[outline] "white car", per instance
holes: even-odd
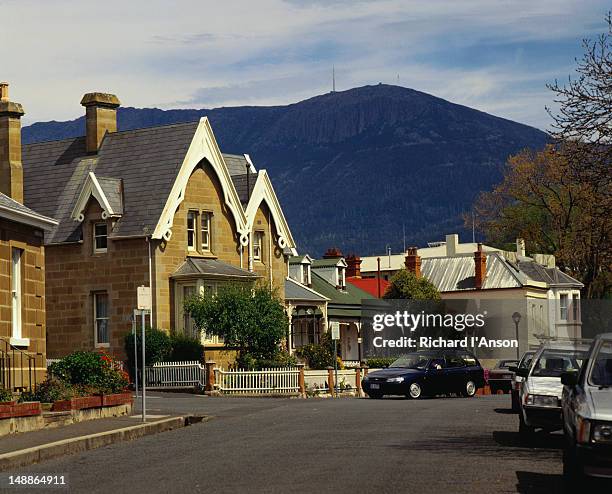
[[[519,393],[519,433],[522,441],[527,443],[531,440],[536,429],[541,429],[548,432],[562,429],[561,399],[563,390],[563,385],[561,381],[561,374],[570,371],[579,371],[588,354],[589,346],[582,343],[564,342],[553,340],[543,344],[534,356],[531,365],[528,369],[518,369],[517,374],[524,378]]]
[[[564,473],[569,481],[580,481],[584,475],[599,477],[612,477],[612,333],[597,335],[592,345],[588,361],[580,373],[563,373],[562,380],[565,385],[563,392],[562,403],[566,446],[564,450]]]
[[[518,366],[509,368],[514,374],[512,379],[511,396],[511,401],[512,409],[515,413],[519,411],[519,396],[521,385],[524,379],[524,378],[517,374],[517,369],[529,369],[534,355],[536,351],[526,351],[519,362]]]

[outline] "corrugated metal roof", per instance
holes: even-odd
[[[475,263],[472,255],[460,255],[462,256],[431,258],[422,259],[421,269],[422,275],[432,282],[441,292],[475,289]],[[486,274],[482,289],[518,288],[523,285],[521,278],[526,281],[526,277],[511,267],[499,253],[488,252]]]

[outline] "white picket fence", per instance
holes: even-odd
[[[158,362],[146,368],[146,384],[147,388],[156,389],[181,388],[193,387],[204,388],[206,383],[206,367],[197,361],[180,361],[178,362]]]
[[[329,374],[327,370],[305,370],[305,385],[307,390],[316,393],[325,393],[329,392],[328,379]],[[341,370],[338,370],[338,386],[340,391],[350,391],[356,389],[356,371],[353,369],[345,369]]]
[[[215,369],[215,387],[221,394],[234,395],[257,394],[255,395],[278,394],[295,394],[299,393],[299,383],[298,385],[299,372],[298,368],[288,367],[286,368],[273,368],[258,370],[243,370],[239,369],[233,370]]]

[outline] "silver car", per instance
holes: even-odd
[[[549,432],[562,429],[561,399],[563,388],[561,381],[561,373],[569,371],[579,371],[588,354],[589,346],[578,342],[550,340],[544,343],[534,356],[529,369],[518,369],[517,374],[524,377],[519,394],[519,433],[521,441],[526,443],[530,442],[537,428]]]
[[[591,346],[588,359],[580,373],[563,373],[562,378],[564,386],[562,398],[562,406],[566,447],[564,451],[564,474],[570,479],[575,480],[585,475],[599,477],[612,477],[612,333],[597,335]]]

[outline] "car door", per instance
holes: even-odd
[[[445,384],[446,392],[454,392],[463,391],[466,379],[467,368],[465,362],[461,356],[454,354],[450,354],[445,356],[446,362],[446,372],[447,376]]]
[[[445,373],[446,362],[444,358],[435,358],[430,361],[426,375],[426,383],[427,381],[426,389],[427,393],[434,394],[439,394],[444,392],[445,385],[444,383],[446,378]]]

